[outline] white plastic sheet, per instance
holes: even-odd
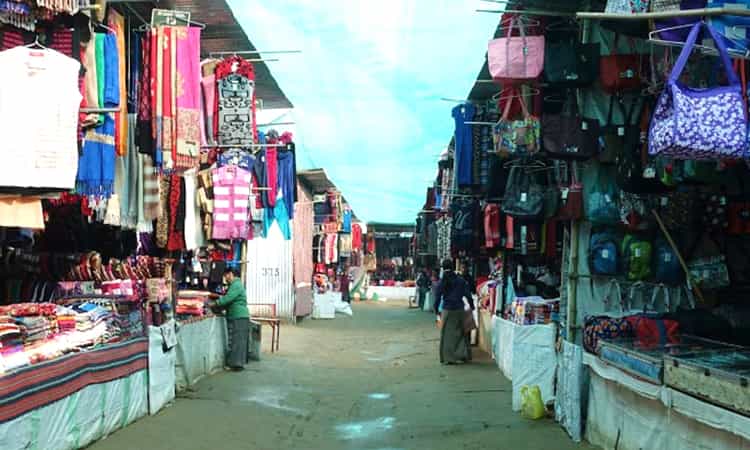
[[[583,375],[583,355],[582,347],[566,341],[563,345],[563,351],[559,356],[559,365],[555,406],[555,415],[557,420],[567,432],[573,441],[580,442],[582,438],[582,431]]]
[[[149,414],[154,415],[175,398],[175,386],[176,382],[175,375],[176,347],[166,351],[164,349],[164,341],[160,327],[149,326]],[[174,322],[170,321],[171,325],[174,326]]]
[[[0,425],[0,448],[11,450],[70,450],[84,447],[133,422],[147,413],[147,370],[142,370],[127,377],[106,383],[89,386],[65,398]]]
[[[514,349],[513,344],[514,335],[515,331],[518,326],[511,322],[495,316],[493,319],[493,329],[496,336],[495,340],[496,344],[495,351],[495,356],[498,366],[505,377],[510,380],[513,380],[513,353]]]
[[[513,349],[512,362],[513,385],[512,406],[514,411],[521,411],[521,388],[525,385],[539,385],[543,402],[554,400],[554,385],[557,363],[555,347],[556,331],[555,325],[538,325],[516,326],[513,337],[512,345]]]
[[[207,375],[222,369],[224,365],[227,345],[226,322],[223,317],[212,317],[201,321],[179,325],[178,338],[178,343],[176,347],[176,364],[175,371],[177,391],[181,391],[194,384]]]
[[[632,450],[648,449],[653,450],[670,450],[674,449],[697,450],[709,449],[716,450],[750,450],[750,418],[714,406],[664,386],[656,386],[644,383],[613,367],[595,363],[594,358],[585,357],[586,364],[591,368],[591,377],[586,428],[586,439],[593,444],[607,449]]]
[[[367,298],[371,300],[376,293],[380,301],[397,300],[407,300],[411,296],[416,296],[416,287],[381,286],[369,286],[367,293]]]
[[[615,382],[601,377],[593,373],[589,393],[589,407],[586,434],[587,440],[593,444],[608,449],[631,450],[649,449],[654,450],[701,450],[705,449],[720,450],[750,450],[750,441],[734,434],[704,425],[687,417],[669,410],[661,401],[646,398]]]

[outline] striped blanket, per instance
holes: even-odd
[[[55,402],[90,385],[104,383],[129,376],[141,370],[147,369],[148,359],[148,338],[139,338],[120,343],[107,345],[97,349],[81,353],[68,355],[51,361],[30,366],[0,378],[0,423],[6,422],[33,410]]]

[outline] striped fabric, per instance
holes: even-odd
[[[249,225],[251,173],[237,166],[225,166],[212,171],[214,200],[213,223],[213,239],[223,240],[234,239],[247,239],[249,234]]]
[[[0,423],[4,423],[38,408],[51,404],[90,385],[104,383],[129,376],[139,371],[147,369],[148,361],[148,338],[138,338],[121,343],[108,345],[95,350],[70,355],[47,362],[31,366],[0,378]]]

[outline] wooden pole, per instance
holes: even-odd
[[[699,286],[691,278],[690,272],[686,263],[674,241],[656,210],[651,210],[661,230],[677,257],[685,274],[690,286],[700,303],[705,304],[705,300]]]

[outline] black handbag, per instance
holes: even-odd
[[[567,108],[568,112],[563,111],[559,114],[543,114],[541,124],[542,144],[547,156],[554,159],[587,160],[595,156],[598,150],[598,138],[601,134],[599,121],[594,119],[584,119],[578,113],[577,102],[574,96],[570,96],[568,104],[573,103],[573,109]]]
[[[622,98],[614,95],[610,96],[610,103],[607,117],[607,121],[602,131],[602,141],[603,145],[597,157],[598,161],[603,164],[616,164],[618,155],[622,153],[626,140],[631,141],[636,136],[640,141],[640,129],[637,123],[634,124],[632,118],[638,99],[634,99],[629,111],[627,111]],[[613,114],[615,103],[617,103],[623,117],[623,123],[618,125],[613,123]],[[628,144],[632,145],[632,141]]]
[[[592,85],[599,75],[600,57],[600,43],[585,44],[573,42],[548,42],[545,50],[544,77],[547,83],[558,86],[575,87],[584,87]]]
[[[506,214],[519,218],[527,218],[532,219],[540,217],[544,211],[546,196],[546,187],[539,183],[532,174],[530,174],[521,167],[512,167],[510,173],[506,187],[505,195],[502,206],[502,211]]]

